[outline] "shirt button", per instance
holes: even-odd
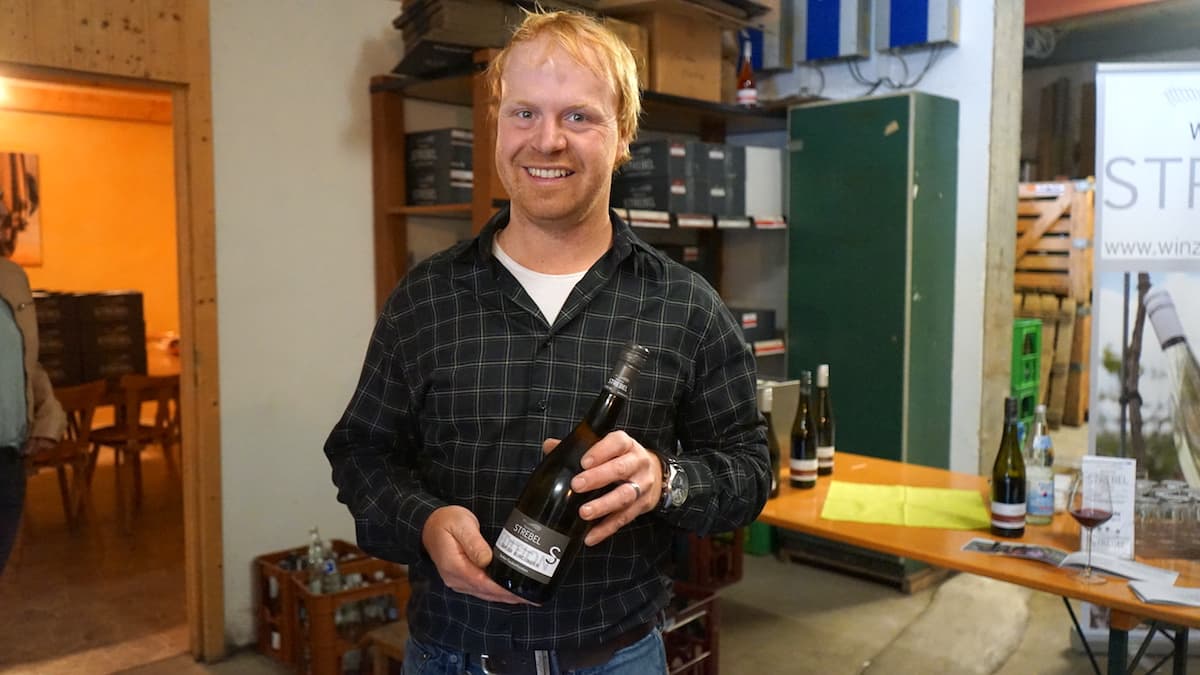
[[[547,407],[547,403],[545,399],[541,400],[537,403],[537,409],[540,411],[545,411]]]

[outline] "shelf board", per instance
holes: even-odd
[[[399,206],[388,209],[389,215],[410,215],[444,217],[457,217],[471,214],[472,205],[468,203],[455,204],[424,205],[416,206]]]
[[[787,105],[783,104],[751,108],[712,102],[650,91],[643,91],[642,98],[644,113],[639,127],[650,130],[697,135],[708,129],[723,126],[726,134],[784,130],[786,126]],[[371,92],[389,91],[411,98],[448,104],[468,106],[472,105],[472,73],[436,79],[426,79],[389,75],[372,78]]]

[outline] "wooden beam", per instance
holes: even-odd
[[[1051,23],[1105,12],[1157,3],[1162,0],[1025,0],[1025,25],[1030,26]]]
[[[168,125],[172,123],[172,104],[170,95],[160,92],[129,92],[33,82],[10,79],[0,79],[0,109],[25,112],[66,115]]]
[[[387,298],[406,270],[408,253],[406,228],[407,220],[397,209],[405,204],[406,177],[404,97],[379,86],[381,77],[372,79],[371,102],[371,123],[374,238],[374,250],[376,310],[381,310]]]

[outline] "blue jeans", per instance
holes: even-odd
[[[660,630],[656,628],[645,637],[632,645],[616,651],[608,663],[591,668],[569,671],[569,675],[650,675],[667,673],[666,654]],[[466,663],[466,655],[462,652],[415,640],[411,636],[406,643],[402,675],[485,675],[478,663]],[[568,671],[560,670],[551,652],[551,675],[568,675]]]
[[[0,448],[0,574],[2,574],[14,544],[20,526],[26,488],[26,477],[23,459],[14,448]]]

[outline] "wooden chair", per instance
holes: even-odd
[[[90,485],[88,477],[90,438],[93,416],[107,387],[104,381],[95,382],[74,386],[55,388],[54,394],[66,412],[68,425],[64,438],[53,447],[36,452],[26,459],[27,472],[31,476],[47,469],[54,469],[57,474],[67,525],[73,528],[76,524]],[[67,467],[72,469],[71,481],[67,477]]]
[[[114,451],[114,468],[116,484],[118,517],[125,529],[129,529],[132,511],[140,508],[142,500],[141,451],[148,445],[159,445],[162,449],[170,480],[178,482],[180,477],[174,454],[180,441],[179,410],[180,385],[178,375],[158,376],[128,374],[120,377],[118,388],[120,402],[117,406],[114,425],[93,430],[91,436],[93,448],[88,473],[90,479],[101,447],[112,447]],[[133,493],[130,508],[126,508],[124,485],[126,472],[130,473]],[[142,421],[142,405],[148,402],[155,404],[153,421],[149,423]]]

